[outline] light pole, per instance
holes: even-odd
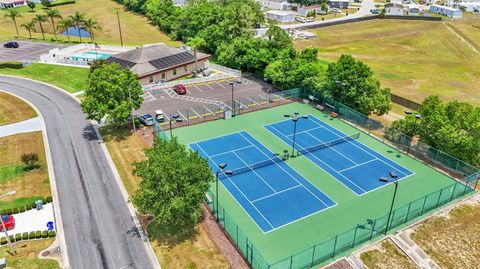
[[[234,95],[234,81],[232,81],[230,82],[231,88],[231,94],[232,110],[232,116],[235,116],[235,110]]]
[[[3,219],[1,215],[0,214],[0,218],[1,226],[5,234],[7,242],[9,246],[9,251],[11,255],[15,255],[16,253],[16,251],[13,246],[10,240],[7,230],[3,221]],[[12,191],[4,194],[0,195],[0,198],[8,195],[12,195],[16,193],[16,191]]]
[[[178,114],[170,114],[169,125],[170,133],[170,137],[172,140],[173,136],[172,127],[172,122],[181,122],[183,121]]]
[[[394,171],[390,171],[392,172],[389,172],[390,180],[384,177],[380,177],[379,181],[387,183],[389,182],[393,182],[395,185],[395,187],[391,205],[389,213],[385,230],[384,234],[386,235],[390,224],[391,219],[391,215],[392,213],[395,200],[398,187],[398,176]]]
[[[218,204],[219,199],[218,196],[218,190],[219,176],[220,172],[222,172],[227,175],[232,175],[233,173],[232,171],[228,170],[224,171],[224,170],[227,166],[227,163],[220,163],[216,172],[216,189],[215,204],[215,208],[214,212],[216,219],[217,224],[219,220],[218,215],[219,215]]]
[[[411,138],[413,141],[413,137],[415,134],[416,129],[417,125],[417,121],[422,118],[420,114],[416,114],[415,117],[414,126],[412,128],[412,134]],[[410,115],[412,114],[412,111],[407,110],[406,109],[405,114]],[[407,150],[407,154],[409,154],[409,152],[410,146],[412,141],[410,141],[410,143],[408,145]]]
[[[288,118],[292,118],[292,120],[294,123],[293,137],[292,144],[292,152],[291,157],[295,157],[295,143],[296,135],[297,123],[299,119],[308,119],[308,116],[306,115],[300,116],[298,112],[294,112],[294,114],[293,115],[289,114],[284,114],[284,117]]]

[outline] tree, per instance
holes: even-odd
[[[202,214],[201,204],[204,200],[204,196],[214,178],[207,161],[201,157],[198,153],[188,149],[182,144],[175,137],[169,141],[157,137],[154,141],[152,148],[143,150],[147,158],[145,161],[134,163],[134,174],[141,178],[140,187],[135,193],[132,198],[133,203],[140,212],[144,214],[153,214],[158,222],[166,225],[183,227],[196,225]]]
[[[81,25],[84,21],[85,19],[85,15],[77,11],[74,15],[70,15],[69,18],[75,25],[77,29],[79,38],[80,38],[80,42],[82,42],[81,31]]]
[[[107,65],[106,59],[102,58],[103,59],[97,59],[91,62],[90,65],[89,72],[92,73],[97,69],[102,68],[106,65]]]
[[[37,162],[39,161],[39,157],[37,153],[23,153],[21,156],[21,161],[27,166],[27,170],[32,170],[36,168],[37,166]]]
[[[88,119],[99,121],[106,116],[110,119],[114,120],[120,124],[125,124],[131,114],[132,109],[139,109],[143,101],[142,96],[143,92],[141,87],[137,80],[137,75],[129,69],[122,69],[117,63],[109,65],[104,65],[90,73],[88,77],[84,100],[81,105],[82,109],[87,115]]]
[[[60,19],[63,17],[60,14],[59,10],[55,9],[49,9],[45,11],[46,15],[47,16],[49,17],[52,24],[54,35],[55,39],[57,39],[56,33],[55,20],[56,19]]]
[[[23,17],[19,12],[18,10],[14,9],[10,9],[6,12],[8,13],[3,16],[6,18],[10,18],[13,22],[14,23],[17,35],[17,37],[19,37],[19,33],[18,28],[16,21],[16,18]]]
[[[44,31],[42,23],[44,22],[48,22],[47,16],[46,15],[36,14],[32,21],[35,23],[39,23],[39,24],[41,31],[42,35],[42,39],[45,40]]]
[[[32,38],[31,31],[35,29],[35,22],[31,21],[32,22],[28,22],[20,25],[22,27],[27,30],[29,34],[29,38],[31,39]]]
[[[97,30],[101,30],[101,26],[99,24],[95,19],[90,18],[83,21],[83,25],[81,28],[86,31],[90,33],[90,35],[92,43],[95,43],[94,38],[94,31]]]
[[[40,1],[43,6],[48,9],[51,5],[51,1],[49,0],[42,0]]]
[[[194,50],[195,63],[195,67],[196,71],[198,69],[197,60],[197,53],[199,48],[206,45],[206,43],[204,39],[200,37],[196,36],[196,37],[188,39],[187,44],[189,46]]]
[[[321,4],[321,10],[325,13],[323,14],[327,14],[328,10],[328,8],[329,8],[327,3],[326,1],[322,1]]]
[[[36,3],[32,1],[27,1],[27,5],[31,10],[31,12],[33,12],[36,6]]]
[[[58,21],[57,29],[61,29],[65,31],[66,31],[67,36],[69,43],[70,41],[69,28],[73,26],[74,25],[71,19],[69,18],[65,18]]]
[[[463,161],[477,166],[480,165],[480,124],[480,107],[476,107],[466,102],[452,101],[445,103],[437,96],[428,96],[423,102],[421,107],[417,113],[421,115],[421,119],[416,119],[414,114],[405,116],[405,119],[398,120],[393,123],[390,129],[399,132],[403,133],[411,137],[419,137],[420,141],[445,152]]]
[[[331,97],[340,102],[364,114],[368,115],[373,112],[379,115],[382,115],[388,112],[390,108],[390,89],[380,87],[380,82],[373,77],[373,73],[369,67],[359,60],[355,60],[351,55],[342,55],[337,62],[330,63],[327,69],[325,83],[323,89],[324,94]]]

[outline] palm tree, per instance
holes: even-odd
[[[49,9],[45,11],[47,17],[48,16],[50,19],[53,27],[53,31],[54,33],[55,39],[57,39],[56,32],[55,23],[54,19],[58,18],[59,19],[63,17],[60,14],[59,10],[55,9]]]
[[[45,40],[44,31],[43,27],[42,22],[48,22],[48,19],[46,15],[37,14],[33,19],[33,22],[36,23],[38,22],[40,26],[43,40]]]
[[[57,28],[65,30],[67,34],[68,40],[70,43],[69,28],[74,25],[71,19],[69,18],[65,18],[58,21],[58,23]]]
[[[19,33],[18,28],[16,21],[16,18],[23,17],[19,12],[20,11],[13,9],[11,9],[6,12],[8,13],[3,16],[6,18],[11,18],[14,23],[16,29],[17,37],[19,37]]]
[[[196,37],[188,39],[187,44],[189,46],[194,50],[195,64],[195,70],[199,69],[198,68],[197,61],[197,56],[198,48],[199,48],[206,45],[206,41],[202,38],[197,36]]]
[[[28,31],[29,35],[29,38],[32,39],[31,31],[35,29],[35,22],[33,21],[29,22],[19,25],[24,28]]]
[[[90,35],[92,43],[94,43],[94,31],[97,30],[101,30],[101,26],[99,24],[95,19],[90,18],[85,20],[84,20],[83,24],[82,29],[90,33]]]
[[[80,42],[82,42],[81,31],[80,33],[81,28],[80,26],[84,21],[85,19],[85,15],[77,11],[74,15],[70,15],[69,17],[76,26],[78,31],[79,39],[80,37]]]

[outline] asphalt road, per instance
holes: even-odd
[[[29,101],[38,108],[44,117],[54,169],[66,242],[70,268],[87,269],[107,268],[118,269],[134,268],[145,269],[154,267],[150,260],[143,242],[134,223],[131,218],[128,208],[106,159],[92,125],[86,120],[77,101],[67,94],[46,85],[23,79],[0,76],[0,89],[17,95]]]

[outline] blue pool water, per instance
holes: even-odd
[[[113,54],[106,53],[94,52],[88,51],[90,52],[85,52],[78,55],[71,56],[70,58],[76,60],[85,60],[83,59],[90,60],[101,59],[110,57]]]

